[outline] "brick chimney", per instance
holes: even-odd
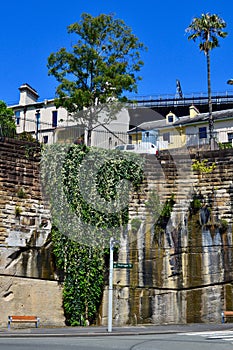
[[[39,97],[39,96],[36,90],[33,89],[29,84],[25,83],[26,84],[22,84],[19,88],[20,94],[20,99],[19,104],[22,105],[28,105],[34,103],[36,103]]]

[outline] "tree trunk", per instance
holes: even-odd
[[[88,128],[87,133],[87,146],[91,146],[91,138],[92,130]]]
[[[208,50],[206,54],[207,60],[207,73],[208,91],[208,98],[209,116],[209,128],[210,146],[212,150],[214,146],[214,124],[212,110],[212,101],[211,90],[211,86],[210,67],[210,54]]]

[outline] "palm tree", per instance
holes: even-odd
[[[203,51],[206,57],[207,61],[207,72],[208,94],[209,118],[209,126],[210,146],[212,150],[214,147],[214,122],[212,112],[211,84],[210,71],[210,51],[215,48],[219,46],[219,42],[218,37],[222,38],[226,37],[228,33],[223,31],[226,26],[225,21],[216,14],[211,14],[208,13],[200,15],[202,16],[194,18],[189,26],[185,31],[191,34],[188,36],[188,40],[192,40],[195,42],[198,38],[200,42],[199,47],[200,51]]]

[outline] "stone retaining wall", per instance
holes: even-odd
[[[233,150],[212,151],[207,151],[194,154],[180,153],[161,154],[159,159],[148,157],[144,170],[145,178],[141,190],[133,195],[130,210],[131,220],[137,218],[141,224],[135,232],[129,224],[129,235],[122,238],[118,262],[131,262],[134,268],[125,270],[114,269],[114,286],[115,290],[113,322],[117,325],[137,323],[156,323],[221,322],[221,311],[225,309],[232,310],[233,255],[232,242],[233,206]],[[148,211],[146,203],[153,191],[157,193],[162,203],[173,196],[175,201],[170,218],[164,229],[155,229],[157,221]],[[192,159],[208,160],[207,166],[216,165],[212,172],[192,171]],[[201,224],[200,216],[206,206],[210,213],[207,224]],[[197,210],[193,208],[195,197],[201,206]],[[102,314],[102,319],[106,324],[106,314]]]
[[[50,212],[42,197],[40,183],[40,150],[38,145],[9,139],[0,141],[0,306],[1,310],[0,317],[0,325],[6,325],[8,315],[15,314],[19,315],[28,314],[35,314],[40,317],[43,325],[64,325],[64,318],[62,306],[62,298],[61,287],[58,283],[51,249],[50,233],[51,229]]]
[[[122,236],[118,262],[133,262],[133,269],[114,269],[114,293],[113,324],[118,325],[148,323],[220,322],[222,309],[233,309],[232,286],[233,278],[232,261],[233,253],[232,249],[233,173],[233,150],[207,151],[195,154],[179,151],[161,154],[158,159],[147,155],[144,167],[144,181],[139,192],[132,194],[130,205],[130,222],[127,235]],[[50,232],[51,228],[49,209],[42,197],[40,185],[40,150],[33,144],[6,139],[0,142],[0,306],[2,311],[0,315],[0,325],[6,326],[8,314],[36,314],[44,325],[64,325],[61,287],[58,283],[51,250]],[[173,195],[175,201],[170,218],[164,230],[155,230],[157,220],[148,209],[147,202],[153,192],[157,193],[162,204]],[[200,224],[200,208],[195,211],[192,207],[195,196],[210,209],[210,217],[205,225]],[[192,171],[192,161],[195,158],[202,160],[207,159],[209,165],[215,164],[214,170],[210,173]],[[99,318],[99,324],[107,324],[108,291],[106,286]],[[131,224],[135,218],[140,223],[136,229]]]

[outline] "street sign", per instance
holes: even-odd
[[[132,263],[114,263],[113,266],[115,268],[126,268],[130,269],[134,266],[133,265]]]

